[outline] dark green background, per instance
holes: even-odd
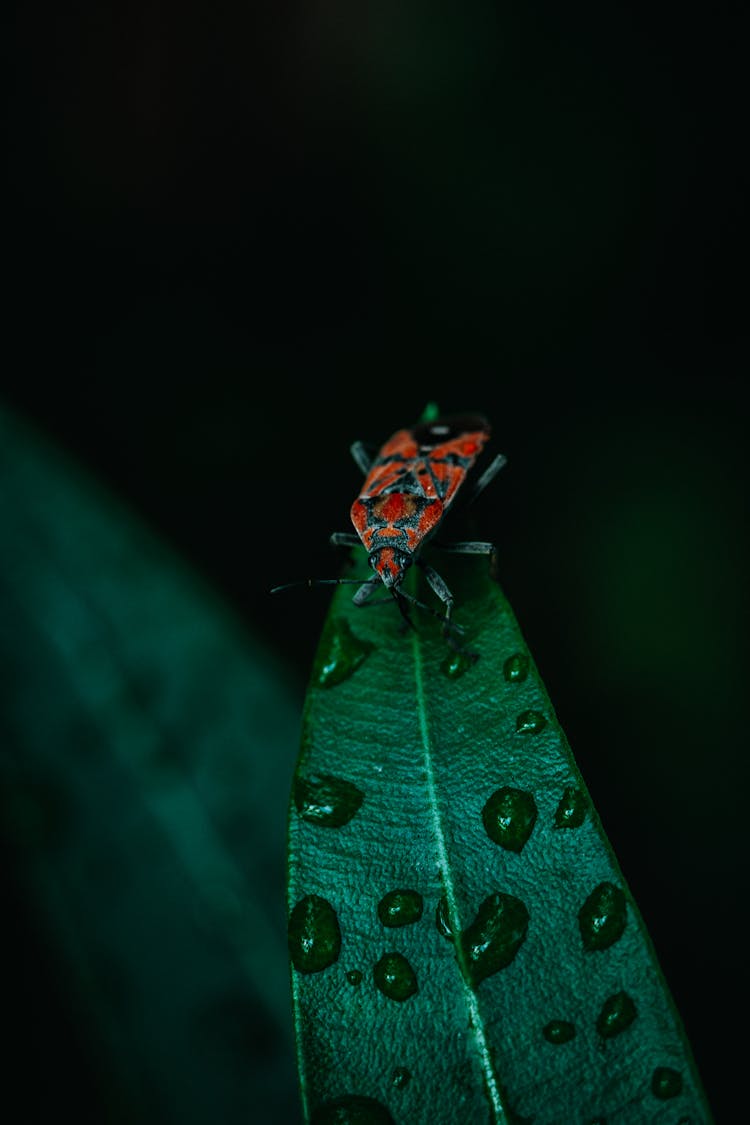
[[[300,3],[198,5],[130,3],[19,6],[11,39],[14,79],[8,114],[10,206],[6,212],[5,398],[101,477],[228,597],[243,622],[294,671],[300,697],[325,610],[326,592],[267,595],[274,582],[338,572],[327,533],[344,527],[359,477],[346,451],[355,437],[378,442],[435,398],[446,410],[482,409],[510,463],[481,509],[482,534],[499,543],[501,576],[648,925],[691,1038],[717,1117],[731,1103],[742,1046],[724,1020],[745,987],[747,743],[746,733],[747,235],[745,28],[739,5],[726,1],[697,12],[678,4]],[[43,934],[27,984],[45,998]],[[15,958],[31,939],[21,917]],[[66,1015],[50,1007],[51,1028]]]

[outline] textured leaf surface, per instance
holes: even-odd
[[[74,1099],[76,1120],[195,1125],[263,1120],[294,1121],[298,1116],[288,999],[283,900],[284,826],[292,745],[297,733],[294,696],[262,651],[210,594],[124,509],[11,417],[0,413],[0,524],[3,534],[0,580],[1,723],[0,804],[3,831],[42,947],[56,966],[64,1012],[48,1053],[40,1054],[36,1026],[25,1050],[13,1025],[15,1048],[30,1073],[23,1088],[24,1112],[31,1119],[37,1099],[50,1101],[44,1108],[59,1114],[60,1074]],[[84,1045],[83,1070],[69,1075],[69,1037]],[[17,968],[6,961],[6,972],[13,980]]]
[[[359,610],[351,605],[351,586],[335,593],[309,688],[290,820],[289,898],[292,981],[303,1104],[313,1122],[475,1123],[532,1121],[537,1125],[604,1122],[614,1125],[711,1121],[688,1047],[645,930],[513,615],[483,561],[440,558],[440,568],[458,595],[457,619],[468,628],[468,645],[480,655],[474,665],[449,653],[435,623],[420,616],[417,631],[400,631],[393,606]]]

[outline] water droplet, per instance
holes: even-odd
[[[363,792],[351,782],[328,775],[312,775],[306,778],[296,777],[293,790],[294,802],[300,816],[305,820],[328,827],[339,827],[349,822],[358,811],[364,798]]]
[[[394,1125],[394,1121],[388,1110],[379,1102],[373,1098],[361,1095],[345,1095],[322,1104],[312,1113],[311,1125]]]
[[[294,965],[300,972],[309,973],[321,971],[333,964],[338,958],[341,945],[341,935],[336,913],[330,902],[320,896],[312,894],[304,897],[296,904],[289,919],[288,938],[290,956]]]
[[[486,898],[480,906],[475,919],[459,936],[464,965],[463,969],[471,985],[475,987],[483,980],[511,963],[525,940],[529,918],[528,911],[524,903],[513,895],[497,892]]]
[[[397,952],[391,952],[385,954],[374,967],[374,981],[379,990],[390,999],[403,1002],[418,991],[418,986],[415,973],[407,959],[401,954]]]
[[[522,712],[517,716],[516,723],[516,733],[533,734],[539,733],[547,724],[547,718],[539,712],[531,709]]]
[[[503,673],[504,677],[507,682],[522,682],[527,678],[529,669],[529,657],[524,653],[516,653],[505,660],[503,667]]]
[[[394,1088],[398,1089],[402,1089],[412,1080],[412,1075],[410,1071],[407,1067],[400,1066],[393,1069],[391,1082]]]
[[[609,947],[621,937],[624,931],[627,917],[625,896],[622,890],[606,880],[600,884],[591,892],[578,913],[578,917],[581,935],[584,946],[587,951],[603,950]]]
[[[442,937],[452,941],[453,936],[453,932],[449,921],[447,899],[444,895],[438,902],[435,921],[438,932]]]
[[[600,1036],[605,1039],[614,1037],[629,1027],[636,1017],[637,1011],[632,999],[626,992],[622,991],[607,998],[604,1002],[596,1023],[596,1029]]]
[[[389,892],[382,898],[377,907],[378,917],[383,925],[389,927],[398,927],[416,922],[422,917],[423,903],[422,897],[418,892],[408,889],[398,889]]]
[[[513,896],[499,892],[487,898],[481,905],[475,920],[461,935],[461,944],[470,983],[477,984],[486,977],[510,964],[525,939],[529,914],[524,903]],[[435,916],[436,929],[443,938],[453,942],[454,935],[449,916],[447,897],[443,896],[438,903]]]
[[[554,823],[556,828],[578,828],[584,821],[587,809],[587,800],[582,790],[573,786],[567,786],[564,791],[555,814]]]
[[[556,1045],[563,1044],[571,1040],[575,1036],[576,1032],[575,1026],[571,1022],[564,1020],[551,1020],[543,1029],[543,1034],[545,1038],[549,1042]]]
[[[441,670],[449,679],[456,679],[462,676],[475,662],[475,657],[464,651],[451,651],[440,664]]]
[[[656,1097],[662,1100],[670,1099],[680,1094],[683,1086],[682,1077],[678,1071],[670,1067],[657,1067],[653,1073],[651,1081],[651,1090]]]
[[[357,988],[361,983],[364,976],[360,970],[355,969],[347,972],[346,977],[348,983]]]
[[[327,622],[316,659],[314,676],[321,687],[332,687],[346,680],[362,663],[375,646],[365,641],[355,635],[346,619],[342,617],[337,617]]]
[[[482,810],[482,818],[486,832],[493,841],[508,850],[520,853],[532,832],[537,816],[537,807],[532,795],[520,789],[504,786],[493,793]]]

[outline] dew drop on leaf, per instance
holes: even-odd
[[[683,1085],[682,1077],[678,1071],[672,1068],[664,1066],[655,1068],[651,1081],[651,1089],[655,1097],[664,1100],[677,1096],[681,1093]]]
[[[576,1033],[574,1025],[570,1022],[565,1020],[551,1020],[543,1029],[543,1034],[546,1040],[552,1044],[558,1045],[566,1043],[572,1039]]]
[[[441,663],[440,667],[442,672],[450,679],[456,679],[462,676],[475,663],[475,659],[469,654],[463,651],[453,651],[448,654]]]
[[[361,983],[364,976],[360,970],[354,969],[346,972],[346,978],[349,984],[357,988]]]
[[[416,891],[409,889],[397,889],[387,893],[378,904],[377,911],[379,919],[384,926],[391,927],[398,927],[416,922],[422,917],[423,903],[422,896]]]
[[[346,680],[362,663],[372,650],[374,646],[355,635],[346,619],[342,617],[335,617],[328,623],[324,632],[314,674],[318,684],[322,687],[329,688]]]
[[[510,683],[516,682],[517,683],[522,682],[528,677],[529,664],[529,660],[527,655],[523,653],[516,653],[505,660],[503,667],[503,674],[506,681]]]
[[[605,1039],[614,1037],[629,1027],[636,1017],[637,1011],[632,998],[623,990],[605,999],[596,1023],[596,1029],[600,1036]]]
[[[555,813],[554,824],[556,828],[578,828],[584,821],[587,809],[587,803],[586,798],[582,790],[574,786],[567,786],[564,791]]]
[[[363,792],[351,782],[328,775],[313,775],[306,778],[299,777],[295,778],[293,794],[295,806],[302,819],[328,827],[341,827],[350,821],[358,811],[364,798]]]
[[[623,891],[610,882],[606,881],[600,884],[591,892],[578,913],[579,926],[584,947],[588,951],[604,950],[609,947],[621,937],[626,925],[626,900]]]
[[[392,1086],[397,1089],[403,1089],[411,1081],[412,1075],[409,1069],[403,1066],[400,1066],[393,1069],[391,1080]]]
[[[482,811],[482,818],[486,832],[494,842],[508,850],[520,853],[532,832],[537,816],[537,807],[532,794],[520,789],[504,786],[493,793],[486,803]]]
[[[444,895],[439,901],[436,911],[435,923],[439,934],[444,938],[452,941],[453,933],[450,923],[448,913],[447,899]]]
[[[522,712],[517,716],[516,723],[516,732],[526,734],[535,734],[540,732],[547,724],[547,719],[541,712],[530,709]]]
[[[417,979],[413,969],[408,960],[401,954],[397,952],[391,952],[385,954],[374,967],[374,980],[377,987],[382,993],[390,999],[401,1002],[406,1000],[418,991]]]
[[[346,1095],[324,1103],[312,1112],[311,1125],[394,1125],[393,1119],[387,1108],[375,1099],[361,1095]]]
[[[470,984],[475,987],[483,980],[511,963],[525,940],[529,918],[528,911],[524,903],[513,895],[497,892],[485,899],[480,906],[475,919],[460,935],[460,944],[463,955],[464,969]]]
[[[300,972],[309,973],[322,971],[334,963],[339,955],[341,944],[341,935],[337,915],[330,902],[320,896],[312,894],[304,897],[296,904],[289,919],[288,936],[289,953],[293,964]]]

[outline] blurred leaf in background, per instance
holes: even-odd
[[[7,412],[0,415],[0,599],[2,840],[10,863],[4,914],[5,974],[10,983],[13,1069],[26,1120],[67,1107],[81,1121],[180,1123],[295,1120],[299,1111],[292,1057],[283,903],[285,809],[298,725],[297,705],[279,669],[209,593],[124,510]]]

